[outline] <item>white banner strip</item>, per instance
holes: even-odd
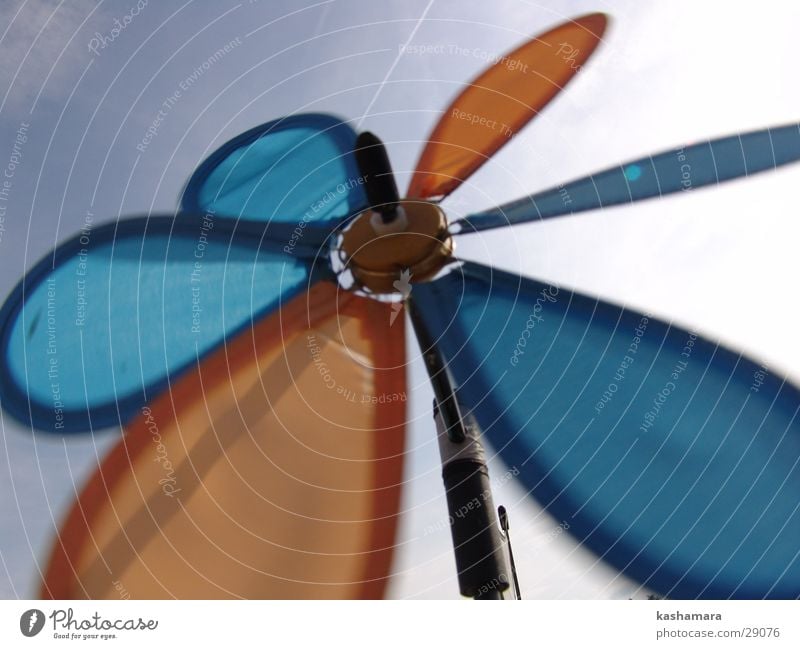
[[[68,646],[159,647],[221,647],[286,646],[357,649],[429,647],[439,643],[448,647],[614,647],[714,646],[719,647],[800,647],[800,606],[799,602],[563,601],[539,601],[474,603],[466,601],[333,602],[220,601],[133,601],[61,602],[55,601],[0,601],[0,647]]]

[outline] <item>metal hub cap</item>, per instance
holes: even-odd
[[[454,247],[443,211],[436,205],[427,201],[405,200],[400,202],[397,214],[393,220],[386,223],[378,212],[370,210],[361,213],[344,233],[340,251],[341,258],[353,275],[355,282],[362,288],[374,293],[387,293],[404,292],[402,287],[409,283],[421,282],[432,278],[451,260]]]

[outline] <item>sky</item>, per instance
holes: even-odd
[[[14,165],[7,205],[0,227],[0,297],[7,294],[25,271],[58,242],[77,232],[89,214],[97,224],[133,214],[174,210],[184,183],[198,163],[226,140],[251,127],[292,112],[331,112],[385,140],[402,190],[428,133],[452,97],[494,57],[569,17],[605,10],[613,20],[600,49],[565,92],[442,206],[452,219],[641,155],[715,136],[797,121],[799,101],[794,47],[800,7],[788,1],[770,3],[768,12],[745,2],[712,3],[560,0],[547,2],[416,0],[377,3],[366,0],[245,1],[241,2],[27,1],[5,0],[0,6],[0,167]],[[800,233],[797,194],[799,168],[790,166],[771,174],[682,196],[459,238],[458,256],[570,287],[679,322],[800,377],[800,346],[796,341],[797,304],[794,281],[800,266],[794,247]],[[0,411],[0,597],[32,597],[58,521],[113,440],[113,434],[63,439],[32,434]],[[398,598],[458,596],[436,445],[429,410],[431,393],[411,338],[410,425],[401,525],[388,596]],[[528,598],[625,598],[647,594],[578,546],[514,479],[503,481],[507,468],[492,457],[489,470],[499,484],[493,498],[508,507],[523,593]],[[230,49],[177,96],[182,83],[220,47]],[[400,54],[404,45],[459,45],[443,54]],[[175,98],[150,136],[147,131],[169,97]]]

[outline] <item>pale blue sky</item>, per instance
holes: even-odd
[[[402,187],[427,134],[453,94],[486,64],[482,53],[498,55],[569,16],[602,9],[613,16],[605,45],[565,94],[444,205],[453,216],[476,210],[635,156],[714,135],[794,121],[800,116],[794,43],[800,8],[790,1],[769,3],[769,12],[745,2],[713,3],[561,0],[548,2],[421,0],[376,3],[365,0],[278,2],[151,2],[96,54],[88,48],[96,33],[106,37],[135,5],[135,1],[4,2],[0,6],[0,165],[7,166],[20,125],[29,125],[0,231],[0,295],[5,296],[24,271],[56,243],[77,231],[89,211],[98,223],[131,214],[173,209],[187,176],[210,151],[243,130],[293,111],[330,111],[384,138]],[[460,239],[459,254],[623,302],[693,326],[800,376],[800,348],[794,339],[798,312],[792,280],[800,269],[794,246],[800,233],[796,191],[800,169],[791,166],[772,175],[686,196]],[[61,439],[31,434],[0,414],[3,439],[0,467],[0,597],[30,597],[38,580],[37,564],[52,541],[55,524],[116,434]],[[411,424],[403,519],[390,594],[396,597],[454,597],[457,593],[437,457],[429,414],[430,392],[418,362],[411,373]],[[527,597],[629,597],[637,589],[558,533],[557,523],[537,509],[514,479],[499,487],[494,499],[510,510],[523,588]],[[162,106],[199,65],[227,42],[236,46],[181,93],[142,152],[137,149]],[[399,55],[399,48],[413,33],[412,44],[456,44],[476,54]],[[492,472],[499,480],[506,469],[493,460]]]

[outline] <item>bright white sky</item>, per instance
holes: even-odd
[[[135,0],[61,3],[5,0],[0,6],[0,165],[6,166],[19,125],[31,125],[0,232],[0,296],[5,296],[24,271],[56,243],[78,230],[89,210],[97,223],[136,213],[173,209],[186,177],[209,152],[240,131],[293,111],[333,112],[379,134],[387,144],[401,186],[411,171],[425,137],[453,94],[486,65],[480,53],[498,55],[570,16],[602,9],[613,16],[606,43],[568,90],[444,206],[456,217],[630,158],[712,136],[798,120],[800,103],[795,46],[800,6],[787,0],[762,6],[741,2],[716,3],[561,0],[557,2],[429,0],[381,3],[364,0],[149,3],[114,40],[94,55],[87,47],[95,32],[105,35],[129,12]],[[800,376],[800,345],[796,343],[797,302],[791,277],[799,275],[798,166],[771,175],[675,198],[461,238],[458,254],[607,297],[693,326]],[[31,597],[39,580],[37,565],[51,544],[55,525],[111,441],[111,436],[61,438],[35,436],[0,414],[3,443],[0,453],[0,597]],[[415,361],[410,378],[411,424],[403,519],[390,593],[394,597],[456,597],[457,591],[437,453],[429,414],[430,392],[420,364]],[[513,479],[495,491],[495,501],[508,507],[524,595],[539,598],[626,598],[643,594],[558,532],[557,522],[537,508]],[[242,42],[186,92],[169,112],[145,152],[135,150],[162,103],[202,60],[238,37]],[[455,44],[478,54],[398,55],[399,48],[413,34],[412,44]],[[493,460],[492,473],[498,479],[506,469]]]

